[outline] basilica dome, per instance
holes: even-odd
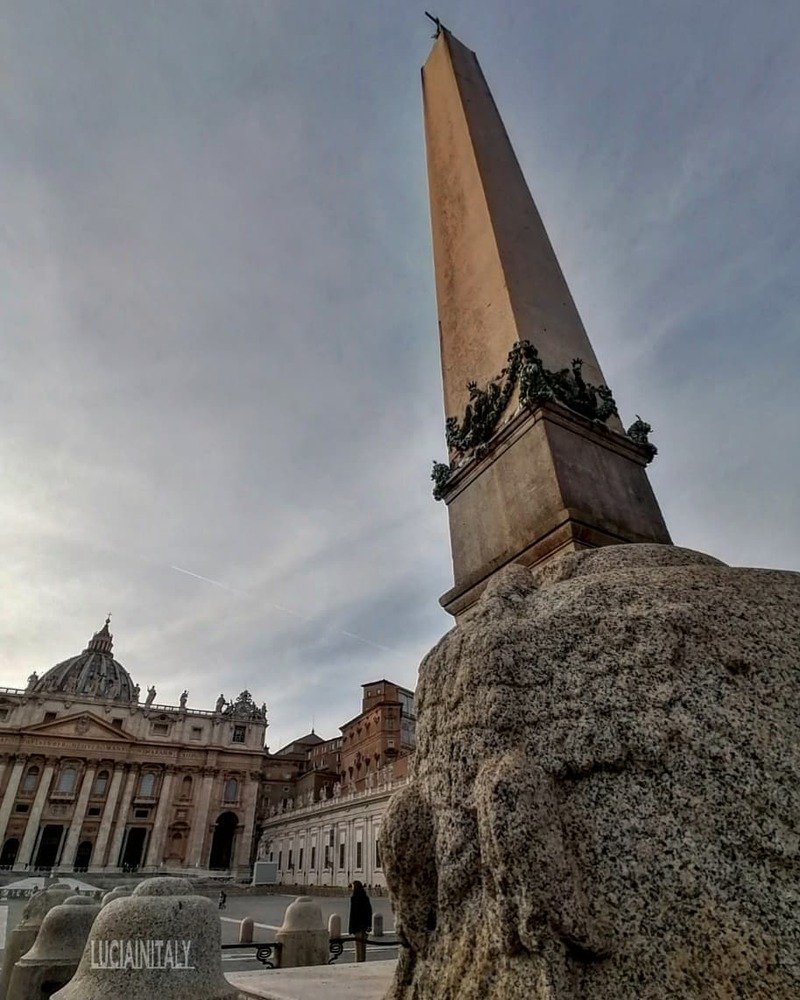
[[[37,693],[96,697],[100,699],[128,703],[137,703],[139,690],[124,667],[112,657],[113,637],[109,630],[110,616],[101,629],[95,633],[83,652],[54,666],[40,678],[32,677],[29,691]]]

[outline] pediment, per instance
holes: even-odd
[[[61,717],[54,720],[33,725],[25,728],[25,733],[63,738],[68,737],[83,739],[100,739],[104,741],[111,739],[125,743],[132,742],[133,738],[119,729],[109,724],[104,720],[90,712],[84,711]]]

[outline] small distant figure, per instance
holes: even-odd
[[[181,695],[179,704],[181,709],[185,709],[187,704],[188,698],[188,690],[184,690]]]
[[[148,689],[147,697],[146,699],[145,704],[148,708],[152,704],[156,696],[156,690],[155,686],[150,686]]]
[[[217,714],[221,713],[225,705],[225,698],[222,692],[216,702],[215,711]]]
[[[372,905],[362,882],[355,880],[352,884],[352,893],[351,898],[348,930],[355,938],[356,963],[364,962],[366,958],[366,946],[367,936],[372,924]]]
[[[227,900],[227,896],[224,890],[220,890],[218,900],[218,909],[222,910],[226,909]]]

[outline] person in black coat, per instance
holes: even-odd
[[[372,924],[372,906],[362,883],[356,880],[352,884],[353,889],[350,904],[349,925],[348,929],[355,939],[356,962],[364,962],[366,958],[366,944],[367,936]]]

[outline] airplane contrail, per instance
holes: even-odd
[[[230,592],[243,596],[249,596],[243,591],[238,590],[224,583],[195,573],[184,568],[179,567],[175,565],[170,565],[171,569],[197,579],[208,583]]]
[[[171,569],[240,596],[247,597],[254,596],[247,592],[232,587],[220,581],[209,578],[175,565],[170,564]],[[399,651],[378,643],[358,634],[331,626],[332,630],[341,635],[377,649],[399,655]],[[311,617],[267,600],[264,602],[276,610],[305,621],[312,621]]]

